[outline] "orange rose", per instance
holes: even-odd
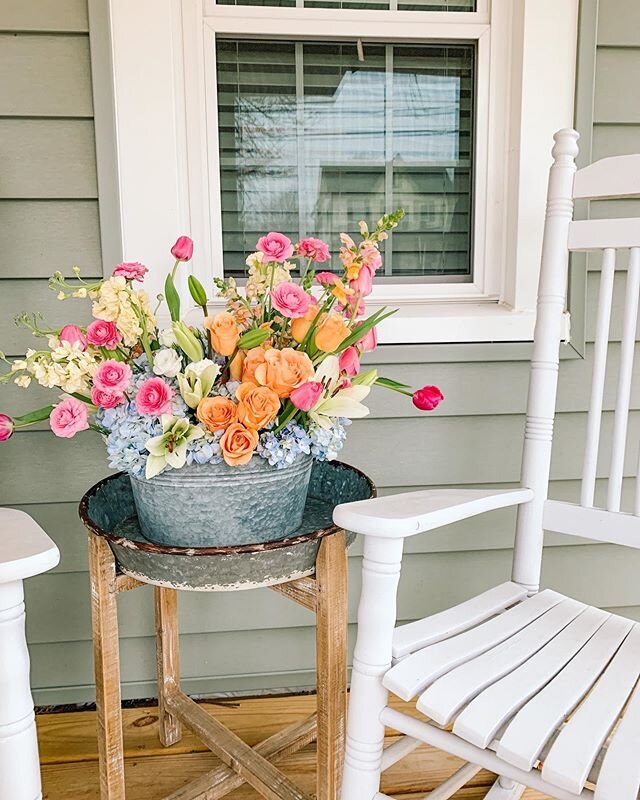
[[[244,351],[239,351],[229,365],[230,377],[231,381],[241,381],[242,377],[243,367],[246,355]]]
[[[247,427],[257,430],[264,428],[276,418],[280,409],[280,400],[277,394],[267,386],[257,386],[251,381],[240,385],[236,391],[236,396],[239,401],[238,408],[238,420]]]
[[[267,386],[271,389],[281,398],[285,398],[289,396],[292,390],[308,380],[313,376],[314,372],[313,364],[307,354],[290,348],[279,350],[272,348],[264,352],[264,363],[259,365],[255,372],[255,378],[259,384]]]
[[[246,354],[243,364],[241,380],[244,382],[251,381],[257,385],[257,382],[255,378],[255,372],[259,365],[263,364],[265,360],[265,350],[261,347],[256,347],[249,350]]]
[[[296,318],[291,321],[291,334],[294,340],[300,343],[304,340],[310,328],[312,323],[318,315],[320,308],[317,304],[313,303],[303,317]]]
[[[350,331],[343,319],[339,314],[331,313],[320,323],[316,331],[315,338],[315,344],[318,349],[324,352],[331,353],[335,352],[350,333]]]
[[[239,423],[235,422],[227,428],[220,440],[220,446],[224,461],[230,466],[237,466],[245,464],[249,462],[258,444],[258,435],[257,431],[250,429]]]
[[[236,422],[237,418],[237,406],[229,397],[217,396],[203,398],[198,405],[197,410],[197,417],[205,426],[209,431],[213,432],[227,429],[231,424]]]
[[[212,317],[206,317],[204,323],[210,334],[211,343],[215,351],[223,356],[229,356],[235,351],[237,343],[240,337],[239,329],[236,321],[232,315],[227,312],[221,312]]]

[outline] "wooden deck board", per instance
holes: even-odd
[[[124,729],[127,800],[160,800],[196,777],[218,765],[219,761],[187,729],[181,742],[166,749],[160,745],[158,737],[158,707],[124,709]],[[37,717],[43,777],[43,800],[99,800],[95,711],[41,715]],[[206,710],[253,746],[282,728],[302,719],[315,710],[315,696],[291,696],[285,697],[233,700],[203,704]],[[423,746],[385,772],[382,791],[399,800],[420,800],[458,767],[460,760]],[[283,772],[310,795],[314,790],[316,750],[314,744],[282,761]],[[482,771],[455,797],[459,800],[481,800],[494,777]],[[259,794],[245,786],[227,796],[232,800],[259,800]],[[547,800],[540,793],[529,792],[524,795],[525,800]],[[393,704],[407,711],[408,705],[398,701]]]

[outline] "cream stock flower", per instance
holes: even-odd
[[[95,318],[114,322],[123,339],[124,344],[129,347],[133,347],[138,343],[143,332],[140,322],[140,315],[146,322],[147,331],[155,330],[155,318],[149,306],[147,295],[143,290],[134,290],[128,285],[125,276],[115,276],[106,280],[101,284],[92,308],[92,313]]]

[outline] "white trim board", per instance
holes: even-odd
[[[143,261],[154,269],[147,279],[151,297],[161,292],[165,266],[169,263],[168,249],[178,234],[189,233],[197,243],[194,259],[181,273],[180,288],[186,298],[186,272],[190,268],[210,287],[210,279],[222,270],[213,46],[216,35],[307,37],[311,26],[315,37],[335,39],[337,14],[342,37],[424,41],[472,39],[478,43],[478,78],[476,110],[474,282],[465,284],[399,284],[376,287],[372,305],[388,303],[400,306],[400,313],[385,324],[382,334],[386,342],[461,341],[531,341],[547,179],[553,131],[572,125],[577,33],[578,0],[492,0],[490,15],[486,8],[474,13],[377,11],[217,6],[209,0],[109,0],[123,258]]]

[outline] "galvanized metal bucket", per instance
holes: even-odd
[[[253,457],[247,465],[231,467],[224,463],[186,466],[181,469],[168,470],[149,480],[131,476],[131,485],[141,530],[147,539],[164,545],[190,547],[212,547],[261,543],[283,539],[301,526],[313,461],[311,457],[302,455],[289,467],[277,469],[260,457]]]

